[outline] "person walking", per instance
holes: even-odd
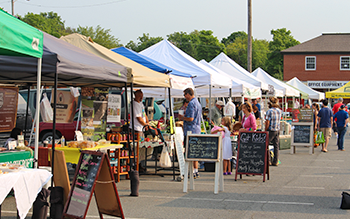
[[[222,145],[223,147],[223,174],[226,175],[230,175],[232,174],[231,169],[231,161],[230,161],[232,157],[232,148],[230,136],[232,130],[231,123],[231,118],[229,117],[223,117],[221,123],[223,126],[223,128],[220,128],[212,131],[211,134],[214,134],[220,131],[224,131],[224,136]]]
[[[224,106],[224,103],[222,101],[218,101],[214,104],[216,105],[211,109],[211,123],[215,126],[219,126],[221,124],[222,114],[221,110]]]
[[[333,117],[332,110],[328,108],[328,101],[329,100],[326,99],[322,100],[323,107],[322,108],[319,112],[317,116],[318,116],[318,130],[319,130],[323,133],[325,141],[326,142],[322,144],[322,152],[328,152],[327,148],[328,146],[329,140],[331,137],[331,132],[333,125]]]
[[[341,98],[338,98],[337,103],[333,106],[332,111],[332,112],[334,116],[339,110],[340,106],[344,105],[343,104],[343,98],[339,97]],[[335,134],[338,139],[338,129],[337,131],[336,123],[333,123],[333,127],[332,127]],[[336,122],[337,120],[338,119],[333,120]],[[338,141],[337,139],[337,143],[338,145]]]
[[[184,96],[189,102],[184,115],[179,115],[179,119],[184,121],[183,127],[184,131],[185,140],[185,144],[187,144],[187,132],[190,131],[194,134],[200,134],[201,132],[201,121],[202,109],[200,104],[196,98],[195,98],[193,89],[192,88],[188,88],[183,91],[184,92]],[[198,161],[194,161],[196,162],[193,162],[194,171],[193,169],[194,178],[199,177],[198,168]]]
[[[349,117],[348,113],[343,109],[347,106],[343,105],[341,105],[338,112],[334,115],[334,121],[337,128],[338,134],[338,140],[337,142],[338,150],[345,151],[344,146],[345,135],[347,130]]]
[[[272,144],[274,148],[274,155],[273,160],[270,161],[272,166],[278,166],[279,148],[279,138],[280,124],[282,113],[282,112],[279,108],[278,99],[274,97],[271,97],[270,100],[269,104],[270,108],[266,113],[265,127],[265,131],[269,131],[269,144]]]
[[[242,124],[244,130],[253,131],[257,130],[256,129],[256,119],[253,113],[252,112],[252,107],[250,103],[249,102],[245,102],[247,103],[243,104],[242,109],[243,113]]]
[[[313,103],[312,106],[313,111],[313,115],[314,131],[314,142],[316,139],[316,133],[317,129],[318,125],[317,127],[318,122],[317,115],[320,109],[319,104],[315,103]],[[314,143],[314,147],[320,146],[319,145],[319,144]]]

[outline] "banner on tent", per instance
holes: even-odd
[[[321,89],[326,88],[334,89],[339,88],[349,82],[347,81],[307,81],[307,86],[309,86],[311,88],[317,88]]]

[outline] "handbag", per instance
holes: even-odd
[[[342,200],[340,208],[343,209],[350,209],[350,194],[346,192],[342,192]]]
[[[169,167],[171,167],[171,160],[169,154],[165,145],[163,145],[163,147],[160,158],[160,166],[164,168]]]
[[[317,131],[316,134],[316,138],[315,142],[316,144],[320,144],[325,143],[325,141],[324,137],[323,132]]]

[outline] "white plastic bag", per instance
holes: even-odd
[[[167,167],[171,167],[171,160],[168,152],[166,147],[165,146],[164,144],[163,147],[160,158],[160,167],[166,168]]]
[[[44,122],[52,121],[53,119],[53,111],[51,107],[50,103],[47,97],[46,93],[44,93],[43,96],[43,98],[40,104],[40,112],[43,123]]]

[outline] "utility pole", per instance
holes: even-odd
[[[12,12],[12,16],[14,16],[14,0],[11,0],[11,4]]]
[[[248,0],[248,40],[247,57],[247,68],[248,72],[252,73],[252,0]]]

